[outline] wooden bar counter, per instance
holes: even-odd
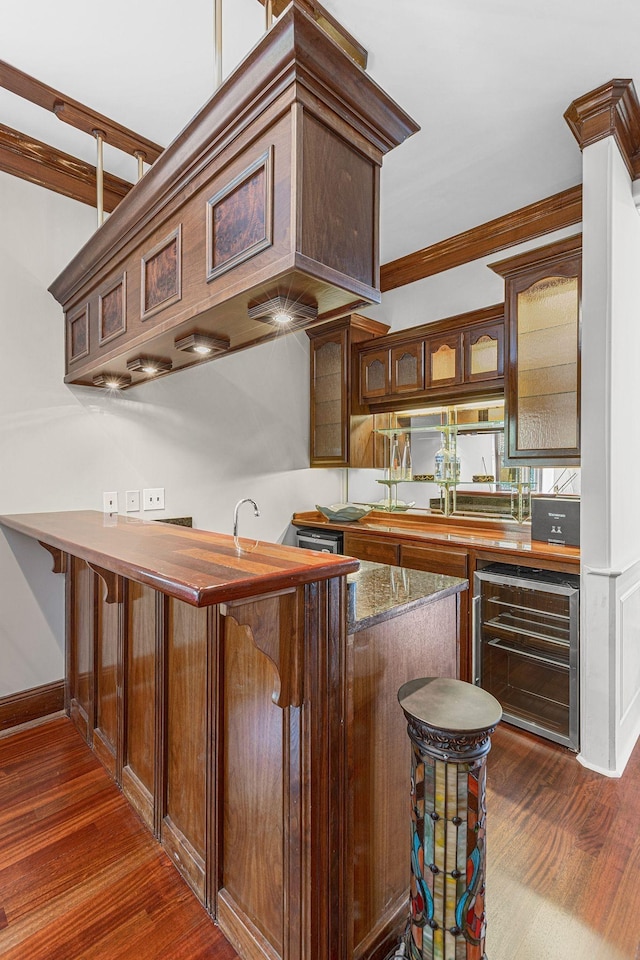
[[[407,919],[408,866],[402,857],[408,747],[402,718],[394,700],[399,684],[418,675],[456,676],[460,619],[460,593],[467,581],[410,571],[370,564],[361,571],[355,559],[85,510],[81,512],[0,516],[0,524],[39,541],[53,556],[53,570],[66,578],[66,707],[71,718],[242,958],[274,960],[351,960],[383,957]]]

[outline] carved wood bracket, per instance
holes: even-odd
[[[640,105],[632,79],[614,79],[609,82],[573,101],[566,111],[564,116],[581,149],[606,137],[614,136],[632,179],[640,178]]]
[[[104,600],[108,603],[122,603],[124,598],[123,578],[114,572],[105,569],[95,564],[87,564],[99,577],[103,582],[105,589]]]
[[[278,707],[300,706],[302,698],[301,666],[299,652],[298,610],[296,590],[291,589],[248,601],[241,600],[219,605],[221,615],[230,618],[239,627],[244,628],[255,647],[269,659],[275,668],[277,677],[272,696],[273,701]]]
[[[67,555],[61,550],[42,541],[38,541],[40,545],[51,554],[53,561],[52,572],[56,574],[65,573],[67,569]]]

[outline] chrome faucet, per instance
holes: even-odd
[[[254,508],[254,513],[255,517],[259,517],[260,513],[259,509],[255,501],[249,497],[239,500],[235,507],[234,513],[233,534],[234,538],[237,538],[238,532],[238,514],[239,508],[243,503],[248,502],[252,504]]]

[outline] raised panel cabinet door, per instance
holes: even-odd
[[[478,327],[464,332],[464,382],[472,382],[489,380],[503,377],[504,371],[504,323],[499,323]]]
[[[388,396],[390,390],[390,375],[389,371],[390,361],[390,350],[387,348],[374,351],[363,351],[360,355],[360,400],[365,403],[371,399]]]
[[[415,393],[424,389],[424,342],[421,340],[391,349],[391,394]]]
[[[96,575],[95,585],[96,595],[95,691],[95,728],[93,732],[93,747],[100,760],[115,779],[121,782],[122,752],[122,689],[121,685],[125,598],[122,578],[114,576],[112,582],[114,588],[112,593],[101,576]]]
[[[463,376],[462,351],[462,333],[454,333],[444,337],[430,339],[426,341],[426,387],[432,390],[461,383]]]
[[[348,455],[348,330],[344,330],[311,340],[311,439],[310,461],[312,466],[347,466]]]

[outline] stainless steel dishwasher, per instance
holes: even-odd
[[[504,564],[494,563],[474,574],[474,682],[494,695],[501,703],[507,721],[578,751],[579,745],[579,694],[578,675],[579,653],[579,576]]]

